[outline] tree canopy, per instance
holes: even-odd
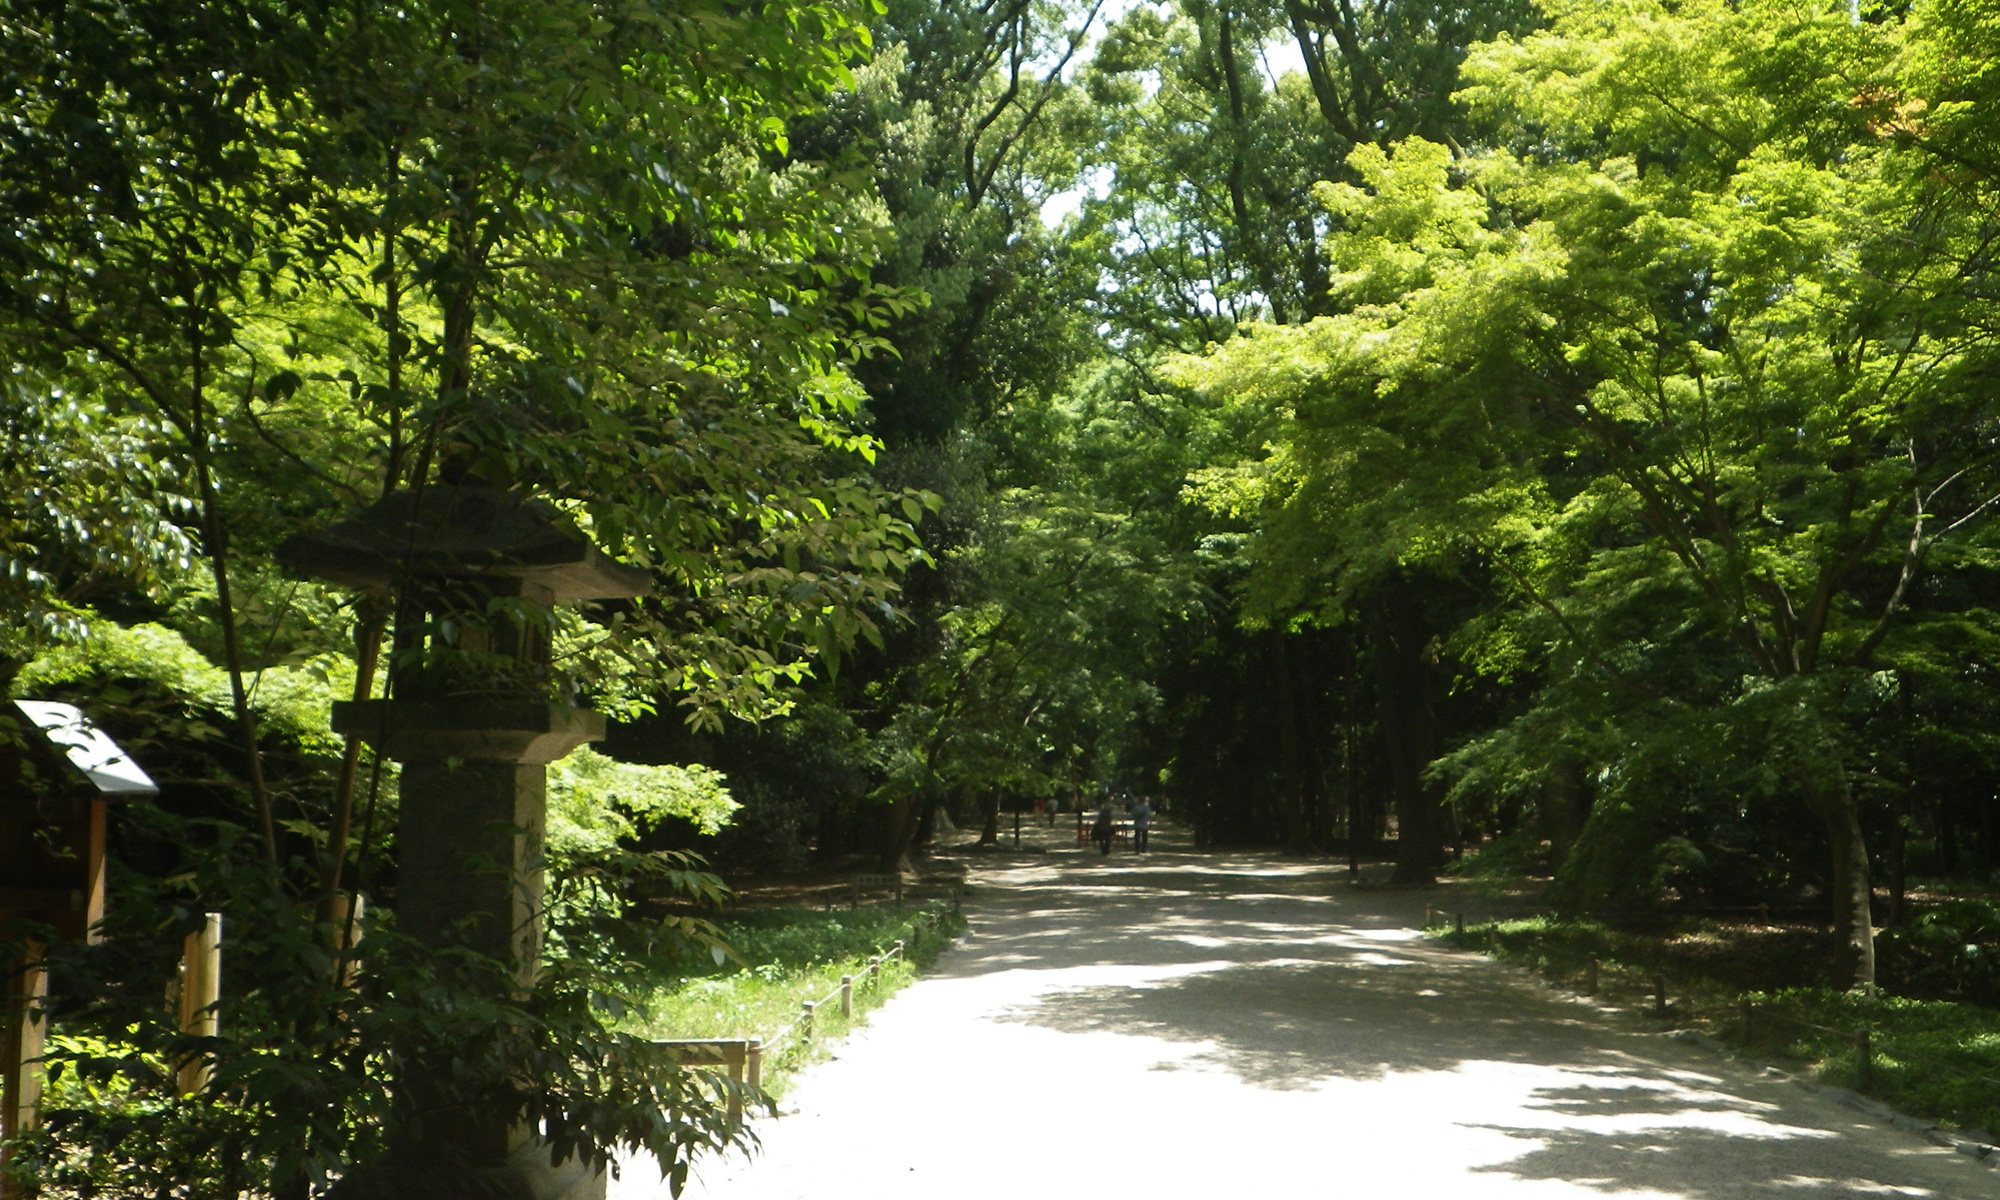
[[[1978,0],[1853,5],[1764,0],[1159,1],[786,0],[752,10],[718,0],[420,0],[391,9],[304,3],[20,2],[0,27],[0,337],[11,363],[0,397],[0,675],[15,693],[70,696],[171,769],[161,809],[118,833],[132,924],[66,969],[103,983],[89,1016],[113,1042],[144,1020],[137,929],[226,904],[269,948],[245,986],[273,1019],[222,1077],[235,1139],[276,1165],[257,1186],[304,1197],[380,1150],[382,1066],[347,1053],[358,1025],[391,1013],[387,984],[356,1010],[329,964],[326,913],[394,888],[393,766],[327,729],[330,703],[389,695],[414,676],[421,613],[287,574],[277,547],[384,497],[473,483],[547,498],[651,587],[642,597],[535,615],[556,647],[546,688],[619,717],[602,754],[572,759],[553,782],[569,917],[549,986],[504,1015],[515,1053],[621,1062],[600,1088],[578,1074],[517,1100],[590,1157],[641,1145],[672,1166],[731,1137],[712,1103],[629,1061],[595,1011],[637,957],[712,948],[693,917],[620,942],[636,897],[715,898],[718,870],[907,861],[950,816],[995,841],[1005,808],[1147,794],[1210,843],[1395,858],[1397,883],[1421,887],[1474,852],[1546,870],[1563,909],[1604,914],[1786,903],[1829,913],[1856,985],[1875,987],[1874,929],[1901,920],[1911,874],[1991,876],[2000,865],[1996,586],[2000,18]],[[689,1119],[672,1130],[618,1115],[635,1094]],[[341,1114],[303,1134],[288,1115],[319,1106]]]

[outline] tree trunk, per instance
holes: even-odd
[[[1953,804],[1946,793],[1940,792],[1936,802],[1937,853],[1939,873],[1949,876],[1956,873],[1959,865],[1957,826]]]
[[[1354,712],[1354,694],[1358,686],[1353,638],[1350,630],[1345,643],[1345,685],[1343,689],[1341,781],[1345,829],[1350,873],[1357,872],[1364,825],[1357,758],[1359,741]],[[1371,845],[1373,831],[1371,827],[1368,832]]]
[[[1302,853],[1310,849],[1310,835],[1308,826],[1298,723],[1288,645],[1289,637],[1283,628],[1273,628],[1273,669],[1281,767],[1276,809],[1285,846],[1289,852]]]
[[[1435,723],[1430,694],[1430,668],[1423,655],[1424,639],[1411,607],[1391,584],[1376,606],[1372,621],[1379,699],[1378,705],[1390,775],[1390,793],[1396,809],[1398,830],[1396,866],[1391,881],[1404,887],[1434,884],[1441,856],[1442,814],[1436,793],[1423,778],[1423,772],[1435,756]]]
[[[1893,927],[1901,925],[1905,918],[1907,894],[1907,853],[1909,829],[1912,818],[1912,807],[1909,796],[1906,792],[1896,814],[1890,833],[1889,862],[1889,905],[1885,920],[1885,926]]]
[[[1809,777],[1802,787],[1807,804],[1823,824],[1831,855],[1831,911],[1833,931],[1846,945],[1851,956],[1854,988],[1871,992],[1876,984],[1870,868],[1857,805],[1843,778],[1832,785]]]
[[[885,816],[883,835],[877,866],[884,873],[897,873],[907,864],[908,852],[923,811],[917,795],[905,795],[892,802]]]
[[[1581,770],[1575,760],[1565,757],[1552,764],[1543,787],[1544,823],[1551,846],[1551,870],[1560,870],[1581,834],[1589,813],[1590,804],[1584,789]]]
[[[978,845],[998,845],[1002,797],[1001,792],[996,788],[990,794],[984,806],[985,810],[984,821]]]

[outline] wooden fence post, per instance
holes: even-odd
[[[1600,985],[1600,967],[1599,960],[1594,956],[1587,960],[1584,991],[1586,995],[1594,996],[1598,993]]]
[[[741,1123],[743,1115],[743,1099],[745,1079],[748,1066],[748,1042],[723,1046],[724,1057],[732,1087],[728,1096],[727,1113],[729,1122],[733,1125]]]
[[[809,1000],[802,1002],[802,1016],[799,1024],[802,1039],[808,1042],[812,1040],[814,1032],[814,1018],[816,1005],[814,1001]]]
[[[1857,1064],[1858,1080],[1860,1086],[1865,1088],[1870,1084],[1872,1075],[1872,1053],[1870,1035],[1866,1027],[1855,1029],[1853,1040]]]
[[[216,1037],[219,1033],[219,1022],[222,913],[206,913],[203,927],[185,938],[180,992],[179,1015],[181,1033],[196,1037]],[[212,1073],[212,1064],[205,1057],[195,1057],[182,1064],[177,1074],[177,1088],[181,1095],[195,1094],[205,1089]]]
[[[1752,1041],[1754,1026],[1754,1006],[1751,1000],[1745,998],[1740,1001],[1740,1034],[1741,1040],[1746,1046]]]
[[[853,1015],[853,976],[844,974],[841,978],[840,999],[843,1018],[851,1019]]]

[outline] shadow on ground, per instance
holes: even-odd
[[[1427,1136],[1494,1142],[1492,1161],[1465,1164],[1476,1175],[1566,1182],[1606,1193],[1727,1200],[1750,1196],[1826,1197],[2000,1195],[1989,1172],[1934,1161],[1903,1181],[1894,1169],[1898,1160],[1929,1153],[1915,1138],[1860,1126],[1795,1089],[1736,1074],[1725,1083],[1720,1063],[1690,1055],[1635,1020],[1613,1019],[1539,986],[1523,974],[1428,942],[1415,931],[1428,900],[1421,894],[1357,890],[1338,869],[1265,856],[1168,853],[1140,859],[1051,853],[1046,861],[997,866],[984,874],[975,935],[942,965],[944,977],[971,980],[1006,972],[1050,973],[1049,984],[988,1018],[1057,1032],[1153,1039],[1171,1048],[1151,1070],[1217,1070],[1259,1090],[1322,1094],[1343,1104],[1367,1103],[1366,1085],[1428,1095],[1418,1108],[1437,1124]],[[1905,1139],[1864,1149],[1856,1137]]]

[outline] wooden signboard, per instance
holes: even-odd
[[[0,701],[0,927],[19,919],[52,928],[57,937],[82,941],[91,938],[104,909],[107,803],[157,795],[152,779],[74,706],[41,700]],[[22,955],[0,967],[0,1139],[32,1126],[42,1081],[38,1062],[46,1030],[38,1008],[48,986],[41,944],[31,941]]]

